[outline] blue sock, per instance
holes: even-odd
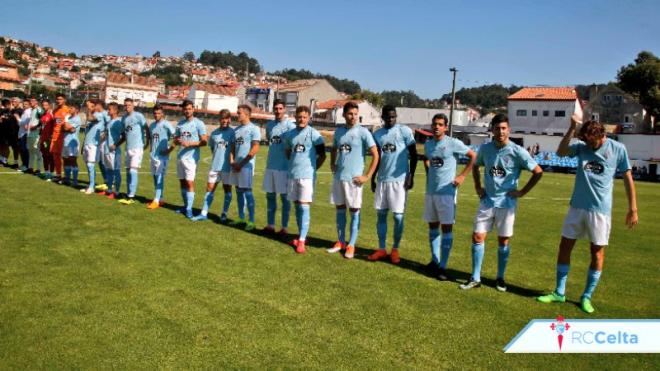
[[[504,275],[510,252],[510,249],[508,245],[501,245],[498,249],[498,263],[497,278],[502,279],[504,279]]]
[[[255,222],[255,200],[251,188],[244,193],[249,215],[249,220],[252,224],[253,223]]]
[[[568,275],[570,268],[570,264],[564,264],[558,263],[556,269],[556,286],[555,293],[564,297],[565,293],[565,289]]]
[[[156,195],[158,199],[159,200],[163,198],[164,186],[164,176],[163,174],[159,174],[157,177],[157,180]]]
[[[238,215],[240,220],[244,220],[245,218],[245,193],[242,189],[237,189],[236,193],[237,195],[237,201]]]
[[[342,243],[345,243],[345,232],[347,219],[346,216],[346,209],[336,209],[336,224],[338,237],[338,241]]]
[[[429,229],[429,241],[430,245],[432,262],[439,265],[440,245],[440,232],[439,228]]]
[[[121,186],[122,180],[121,171],[120,169],[116,169],[115,171],[114,169],[115,186],[115,190],[119,193]]]
[[[160,196],[158,194],[158,177],[157,175],[153,175],[153,181],[155,193],[154,200],[159,200]]]
[[[183,208],[186,209],[187,207],[187,190],[186,188],[182,188],[181,187],[180,192],[183,202]]]
[[[441,251],[440,262],[439,264],[441,269],[446,269],[446,268],[452,247],[453,241],[453,235],[452,231],[447,233],[443,233],[441,240]]]
[[[86,165],[88,173],[89,180],[89,184],[88,188],[93,190],[95,186],[95,177],[96,173],[95,168],[95,164],[89,161]]]
[[[404,227],[404,217],[403,213],[393,213],[394,223],[394,236],[393,247],[394,249],[398,249],[402,238]]]
[[[480,272],[484,256],[485,244],[483,243],[473,243],[472,248],[472,277],[473,281],[480,282]]]
[[[105,184],[109,183],[108,175],[107,170],[104,164],[103,165],[103,160],[100,160],[98,163],[99,169],[101,174],[102,174],[104,181]]]
[[[70,180],[71,172],[71,167],[69,166],[64,166],[65,180],[68,182]]]
[[[130,169],[127,169],[126,172],[127,190],[127,194],[130,195],[132,180],[132,174],[130,173]]]
[[[360,222],[360,212],[359,210],[354,212],[350,212],[351,216],[350,233],[350,239],[348,245],[355,247],[357,240],[359,232]]]
[[[108,187],[108,191],[112,192],[113,188],[114,180],[114,171],[106,168],[105,170],[104,177],[106,184]]]
[[[291,204],[288,199],[286,194],[280,194],[280,199],[282,203],[281,228],[287,229],[288,228],[289,220],[290,216]]]
[[[295,206],[295,210],[296,222],[298,229],[299,233],[301,231],[302,227],[301,222],[302,224],[302,211],[301,204],[296,204]]]
[[[300,224],[301,226],[299,236],[299,241],[305,241],[309,230],[310,222],[310,204],[300,204],[298,205],[301,210],[301,220]]]
[[[266,194],[267,202],[267,222],[268,226],[274,226],[275,224],[275,218],[277,207],[276,194],[274,193],[268,193]]]
[[[377,224],[376,226],[379,243],[379,249],[386,249],[386,245],[387,231],[388,228],[387,223],[387,219],[388,209],[382,209],[377,211]]]
[[[194,205],[195,192],[187,191],[186,192],[186,210],[188,211],[192,211],[193,203]]]
[[[226,215],[229,209],[232,199],[232,192],[230,191],[224,193],[224,200],[222,213]]]
[[[76,185],[78,184],[78,177],[79,169],[77,165],[72,167],[73,179],[73,184]]]
[[[581,298],[591,299],[594,292],[599,281],[601,275],[601,271],[598,271],[590,268],[588,271],[587,278],[586,286]]]
[[[134,197],[136,194],[138,183],[138,173],[137,169],[131,168],[128,173],[130,175],[129,186],[129,192],[128,197]]]
[[[214,192],[206,192],[204,199],[204,203],[203,208],[201,212],[202,215],[206,216],[214,199]]]

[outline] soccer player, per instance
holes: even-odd
[[[461,290],[481,287],[481,278],[480,274],[487,234],[492,228],[494,223],[498,233],[498,269],[496,283],[496,290],[501,291],[507,291],[504,275],[510,252],[510,242],[513,232],[517,199],[523,197],[535,186],[542,176],[542,169],[536,163],[525,149],[509,140],[510,127],[507,116],[503,114],[496,114],[489,124],[493,135],[493,140],[481,146],[477,155],[476,164],[473,168],[473,176],[476,192],[481,200],[474,222],[474,231],[472,237],[472,274],[469,280],[460,286]],[[517,190],[519,177],[523,169],[531,171],[532,175],[528,182],[521,190]],[[484,178],[485,190],[482,186],[479,167],[485,167]]]
[[[189,100],[183,100],[182,107],[184,118],[176,125],[174,143],[179,146],[177,157],[177,174],[180,181],[181,194],[184,204],[182,208],[176,213],[182,213],[189,219],[193,218],[192,208],[195,196],[194,189],[194,181],[196,173],[197,164],[200,157],[200,147],[207,144],[208,137],[204,123],[200,120],[194,117],[194,108],[193,103]]]
[[[371,261],[377,261],[388,257],[386,248],[387,230],[387,220],[388,212],[392,211],[394,222],[394,239],[390,257],[390,261],[394,264],[400,263],[399,247],[404,227],[404,213],[407,193],[414,185],[413,181],[417,163],[417,153],[415,140],[412,131],[407,127],[396,123],[397,116],[395,106],[387,105],[382,108],[382,118],[385,125],[374,133],[374,137],[380,157],[376,170],[375,176],[371,178],[371,189],[375,194],[374,206],[377,211],[377,231],[379,242],[379,249],[367,258]]]
[[[298,254],[305,253],[306,237],[308,233],[310,224],[310,209],[313,199],[314,183],[317,169],[321,167],[326,158],[324,140],[317,130],[309,126],[310,110],[308,106],[299,106],[296,110],[296,128],[284,134],[285,155],[288,160],[288,200],[293,201],[296,207],[296,219],[300,236],[291,242]]]
[[[85,131],[85,136],[83,148],[83,159],[86,165],[89,177],[89,183],[87,189],[81,189],[81,191],[88,195],[94,194],[95,189],[96,171],[95,167],[98,160],[98,154],[102,133],[105,131],[106,125],[105,119],[94,112],[97,103],[94,99],[87,102],[87,115],[88,119]]]
[[[29,99],[23,102],[23,109],[20,118],[19,122],[18,141],[19,151],[21,159],[21,165],[19,171],[23,172],[32,173],[32,171],[28,172],[29,168],[29,160],[28,137],[30,122],[32,119],[32,113],[33,109]]]
[[[138,170],[141,166],[144,151],[149,144],[150,137],[145,117],[141,113],[134,110],[134,101],[130,98],[125,98],[124,103],[126,113],[122,118],[122,124],[124,132],[124,136],[126,143],[125,158],[127,185],[127,197],[118,202],[127,205],[135,203],[134,198],[136,194],[138,185]]]
[[[56,94],[56,107],[53,112],[53,116],[55,120],[51,134],[50,147],[49,151],[53,159],[56,174],[52,181],[60,182],[62,178],[62,157],[63,141],[65,133],[63,131],[63,124],[67,121],[70,116],[70,108],[66,103],[66,97],[62,94]]]
[[[61,155],[64,162],[64,171],[65,177],[59,184],[70,185],[71,183],[71,174],[73,177],[73,186],[78,187],[78,171],[77,158],[80,152],[80,144],[79,133],[82,122],[78,113],[78,109],[75,105],[69,106],[69,115],[61,125],[61,129],[63,134],[62,150]]]
[[[153,109],[154,121],[149,128],[149,132],[151,135],[151,149],[150,156],[151,172],[154,182],[155,193],[154,198],[146,207],[151,210],[160,207],[163,203],[164,180],[166,175],[169,162],[169,156],[171,152],[175,147],[174,145],[169,146],[169,141],[173,138],[175,131],[174,127],[164,117],[163,109],[161,105],[156,105]]]
[[[230,152],[231,146],[234,141],[234,130],[230,127],[231,119],[231,114],[229,110],[224,109],[219,112],[219,127],[212,131],[209,137],[209,145],[213,154],[212,159],[211,167],[208,174],[207,185],[207,190],[204,199],[204,204],[200,214],[194,217],[192,221],[203,221],[208,219],[208,212],[214,199],[214,194],[218,183],[222,181],[223,184],[224,198],[223,208],[220,219],[223,224],[227,221],[227,214],[232,198],[232,192],[230,180],[231,169],[230,166]]]
[[[267,221],[268,225],[263,229],[264,234],[275,234],[275,222],[277,207],[277,195],[279,195],[282,202],[281,229],[277,234],[282,237],[287,235],[287,229],[289,220],[290,208],[290,202],[287,198],[287,186],[288,162],[284,152],[285,148],[282,138],[288,132],[296,127],[294,123],[285,118],[285,105],[284,101],[278,99],[273,102],[273,108],[275,119],[268,122],[266,126],[266,136],[269,143],[267,163],[263,181],[263,189],[266,193],[267,201]]]
[[[424,217],[429,227],[429,239],[431,254],[431,261],[427,266],[433,275],[440,280],[448,280],[446,269],[453,243],[453,224],[455,223],[456,205],[458,187],[463,183],[467,174],[471,171],[476,159],[477,155],[458,139],[445,135],[448,125],[448,117],[443,114],[436,114],[432,120],[432,129],[433,137],[427,140],[424,145],[425,157],[424,164],[427,176]],[[457,156],[468,156],[468,163],[460,174],[456,176]],[[441,238],[440,228],[442,232]]]
[[[43,99],[41,104],[44,112],[40,119],[41,129],[39,137],[39,148],[44,166],[44,173],[39,176],[49,182],[51,181],[54,171],[54,160],[50,152],[50,148],[53,129],[56,122],[52,113],[50,101],[46,99]]]
[[[39,146],[39,141],[41,129],[41,124],[40,120],[44,113],[44,111],[35,97],[31,97],[29,100],[30,108],[30,117],[26,127],[27,132],[26,145],[28,152],[28,167],[27,172],[30,173],[39,174],[43,161]]]
[[[104,182],[96,185],[94,189],[99,192],[103,192],[108,189],[106,176],[107,172],[103,161],[105,148],[106,147],[103,142],[105,141],[105,129],[110,118],[105,110],[104,104],[102,100],[99,99],[95,100],[87,100],[88,116],[91,111],[93,117],[87,118],[95,121],[102,122],[104,128],[101,134],[97,152],[96,161],[103,178]]]
[[[345,249],[344,257],[351,260],[354,256],[356,243],[358,236],[363,186],[374,175],[379,159],[378,149],[371,133],[358,123],[359,117],[358,105],[354,102],[350,101],[343,106],[343,115],[347,126],[336,128],[333,139],[333,148],[331,154],[331,169],[334,174],[331,193],[331,203],[336,206],[336,221],[338,240],[327,252],[335,253]],[[348,206],[351,216],[350,233],[350,239],[347,245],[345,239],[346,217],[346,210]],[[367,174],[363,174],[365,155],[367,151],[373,156]]]
[[[573,115],[571,125],[556,151],[559,156],[577,157],[578,165],[574,188],[568,212],[564,221],[556,268],[556,287],[553,293],[538,297],[538,301],[545,303],[566,301],[565,288],[570,266],[571,253],[577,238],[586,238],[590,239],[591,261],[587,276],[586,286],[580,301],[581,309],[587,313],[594,313],[594,308],[591,299],[601,276],[604,260],[604,251],[610,235],[613,179],[617,171],[622,174],[628,201],[628,209],[626,223],[630,229],[638,223],[636,193],[627,152],[624,145],[606,137],[603,125],[594,121],[585,122],[580,129],[577,143],[569,144],[575,133],[581,117]]]
[[[109,119],[106,125],[105,134],[105,139],[102,145],[104,146],[103,159],[106,171],[106,181],[108,189],[105,191],[100,191],[96,194],[106,196],[110,199],[116,199],[120,191],[121,181],[121,145],[125,139],[123,134],[124,128],[122,119],[119,115],[119,107],[117,103],[111,102],[108,106]]]
[[[9,167],[16,169],[20,171],[18,163],[19,154],[21,153],[19,143],[19,136],[22,135],[19,125],[20,119],[23,112],[23,108],[20,99],[16,98],[12,98],[10,106],[9,129],[10,134],[9,137],[9,146],[12,150],[14,160],[14,164]]]
[[[231,223],[232,225],[237,226],[245,224],[245,230],[250,231],[254,230],[255,202],[252,190],[252,186],[255,162],[255,157],[260,147],[261,134],[259,128],[250,121],[251,111],[250,106],[244,105],[239,105],[237,114],[239,125],[234,132],[235,139],[232,145],[230,157],[231,166],[232,170],[230,180],[231,184],[236,185],[236,190],[239,220]],[[245,223],[245,206],[246,202],[249,214],[249,221]]]

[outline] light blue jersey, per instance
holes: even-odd
[[[315,179],[317,153],[316,146],[324,144],[323,138],[318,131],[310,126],[307,126],[303,129],[296,128],[286,133],[284,140],[285,148],[290,151],[290,156],[288,162],[288,175],[289,179]]]
[[[211,132],[209,139],[209,145],[212,151],[213,155],[211,167],[211,170],[217,172],[228,172],[231,170],[230,165],[230,152],[231,144],[234,143],[234,129],[228,127],[224,129],[218,128]]]
[[[475,165],[484,167],[484,179],[486,196],[482,200],[486,207],[507,208],[512,208],[516,207],[517,199],[509,197],[507,193],[517,189],[520,175],[522,169],[532,170],[538,165],[525,149],[518,145],[510,141],[506,145],[501,148],[497,148],[494,141],[480,145]]]
[[[126,150],[136,149],[140,149],[144,148],[144,129],[146,126],[146,120],[142,114],[134,111],[130,114],[123,116],[122,121],[124,127],[124,131],[126,138]]]
[[[175,132],[175,137],[179,138],[183,141],[200,141],[202,136],[206,135],[206,129],[204,123],[197,118],[193,117],[190,121],[183,119],[177,124]],[[180,146],[177,155],[177,159],[193,159],[196,164],[199,160],[200,154],[200,147],[190,147],[184,148]]]
[[[94,121],[102,123],[105,127],[110,120],[110,116],[106,113],[108,112],[104,110],[104,111],[99,112],[95,112],[93,113]]]
[[[68,124],[72,126],[76,130],[73,132],[66,132],[63,141],[63,146],[68,147],[79,146],[79,135],[80,129],[82,122],[79,115],[75,115],[70,117],[67,121]]]
[[[368,149],[376,144],[371,133],[365,128],[358,124],[349,129],[346,127],[340,127],[335,130],[333,141],[333,145],[337,150],[337,154],[335,178],[342,181],[351,181],[355,177],[363,175],[365,154]]]
[[[623,144],[607,138],[602,146],[595,151],[581,141],[569,146],[570,156],[578,158],[578,165],[574,189],[570,203],[572,207],[600,213],[610,215],[612,202],[613,180],[616,171],[625,172],[631,169],[626,148]]]
[[[408,146],[415,144],[415,140],[411,129],[406,126],[396,124],[390,128],[384,127],[377,130],[374,134],[374,139],[380,149],[380,156],[377,179],[380,182],[404,181],[409,173],[409,155]]]
[[[294,123],[285,119],[282,121],[271,120],[266,124],[266,136],[269,142],[267,164],[266,168],[268,169],[280,171],[286,171],[288,166],[288,162],[285,156],[285,147],[283,141],[283,136],[288,132],[297,127]]]
[[[166,152],[169,146],[169,142],[172,138],[174,136],[175,130],[169,121],[163,119],[159,121],[154,122],[150,125],[149,130],[151,137],[151,150],[150,155],[152,158],[163,157],[169,157],[169,152],[165,155],[162,153]]]
[[[251,146],[252,141],[261,141],[261,134],[259,128],[251,122],[244,125],[240,125],[236,128],[234,132],[235,140],[234,144],[235,148],[234,155],[235,153],[235,162],[239,162],[243,160],[250,152]],[[250,164],[254,165],[255,158],[250,159]]]
[[[98,146],[100,142],[101,135],[105,129],[105,121],[97,121],[97,120],[89,123],[85,130],[85,134],[84,145],[91,145]]]
[[[433,195],[448,195],[455,196],[457,188],[452,184],[456,176],[457,158],[468,153],[469,149],[463,142],[455,138],[444,135],[442,139],[438,141],[435,138],[431,138],[426,141],[424,146],[425,154],[429,162],[429,167],[427,177],[426,194]]]
[[[124,130],[123,122],[121,118],[117,118],[109,120],[106,126],[106,140],[104,141],[105,145],[105,150],[110,152],[110,146],[115,144],[119,141]]]

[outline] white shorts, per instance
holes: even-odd
[[[494,223],[498,231],[497,232],[499,237],[512,237],[515,218],[515,208],[494,208],[496,207],[489,208],[480,203],[477,213],[474,220],[474,233],[486,233],[491,231]]]
[[[96,156],[96,162],[99,163],[104,160],[105,150],[105,146],[102,141],[97,147]]]
[[[103,161],[105,166],[107,170],[115,170],[120,169],[121,165],[121,151],[117,150],[113,151],[108,151],[103,154]]]
[[[79,150],[80,152],[79,146],[76,144],[70,144],[72,145],[63,146],[62,151],[61,157],[65,158],[70,157],[77,157],[79,154]]]
[[[375,209],[380,210],[388,209],[394,213],[404,213],[407,195],[405,187],[404,181],[394,181],[390,182],[377,182],[374,199],[374,205]]]
[[[210,184],[215,184],[221,182],[225,185],[230,185],[230,172],[223,172],[225,171],[218,172],[210,170],[208,174],[207,183]]]
[[[84,162],[89,163],[96,163],[98,160],[98,151],[99,153],[97,146],[92,144],[85,144],[83,147],[83,156]]]
[[[352,181],[344,181],[333,179],[332,188],[330,198],[330,202],[335,205],[345,205],[350,209],[360,209],[362,204],[362,197],[363,187],[362,185],[358,186]]]
[[[439,195],[425,194],[424,219],[427,223],[435,223],[440,222],[440,224],[445,225],[455,224],[455,217],[456,201],[455,196],[449,195]]]
[[[584,239],[588,238],[593,245],[603,246],[607,246],[611,227],[611,216],[593,211],[570,207],[563,224],[562,232],[562,236],[571,239]]]
[[[183,179],[189,181],[194,181],[196,173],[197,164],[194,159],[187,158],[189,159],[177,159],[177,173],[178,179]]]
[[[287,197],[289,201],[296,202],[294,201],[309,203],[313,202],[314,183],[313,179],[289,179],[287,187]]]
[[[168,157],[155,156],[150,156],[150,168],[152,176],[160,175],[165,176],[167,172],[167,169],[169,161]]]
[[[251,164],[249,164],[241,168],[240,172],[231,171],[229,184],[236,186],[239,188],[250,189],[252,188],[254,168]]]
[[[141,148],[136,148],[134,149],[127,149],[126,152],[126,157],[125,164],[126,168],[132,168],[137,169],[141,167],[141,164],[143,156],[143,149]]]
[[[288,171],[282,171],[269,169],[265,169],[262,187],[265,193],[287,194],[288,178]]]

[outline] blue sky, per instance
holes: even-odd
[[[561,1],[343,1],[222,1],[200,0],[174,1],[23,1],[15,3],[13,13],[3,13],[0,34],[35,42],[78,54],[99,54],[150,55],[158,49],[162,55],[180,55],[191,50],[197,55],[203,50],[244,51],[259,60],[268,72],[287,67],[302,68],[356,80],[364,87],[373,91],[411,89],[426,98],[438,97],[451,89],[450,66],[459,68],[457,88],[493,83],[525,85],[569,85],[614,80],[618,69],[623,65],[632,62],[639,51],[648,50],[660,55],[660,38],[657,34],[657,20],[660,15],[660,1],[613,1],[609,0]]]

